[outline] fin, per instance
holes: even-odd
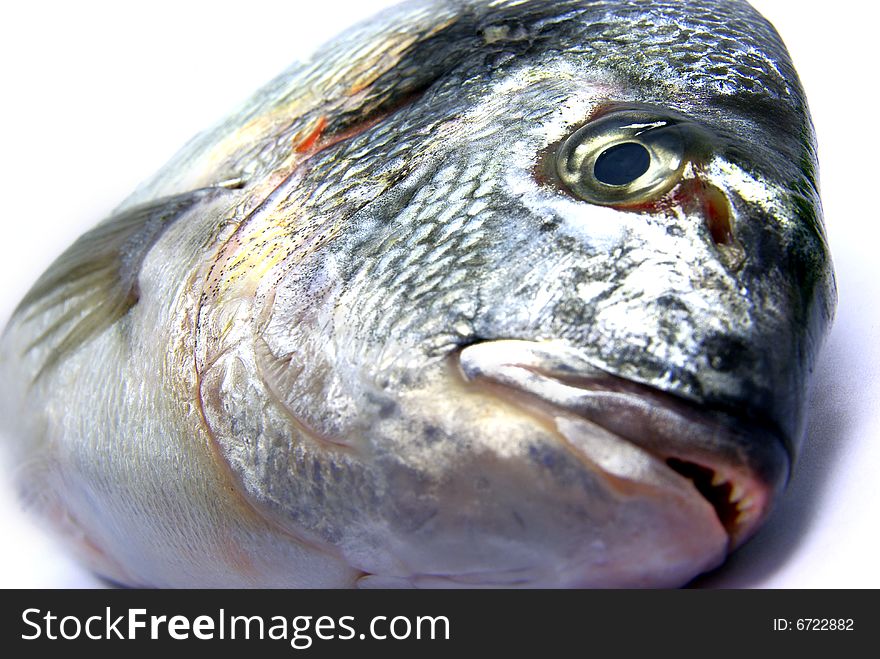
[[[201,200],[239,185],[237,181],[164,198],[128,209],[105,220],[76,240],[42,275],[16,308],[14,315],[30,320],[62,305],[67,306],[27,347],[28,351],[51,344],[48,357],[34,377],[35,381],[52,368],[65,356],[122,318],[139,300],[138,277],[145,257],[166,229]]]

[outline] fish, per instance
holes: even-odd
[[[804,91],[776,30],[745,1],[414,0],[357,25],[275,78],[225,120],[197,136],[117,208],[58,257],[17,306],[0,340],[0,408],[5,442],[22,498],[93,572],[119,585],[169,587],[676,587],[717,566],[758,531],[784,489],[803,438],[811,373],[834,314],[836,289],[819,196],[816,142]]]

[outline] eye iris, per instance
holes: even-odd
[[[632,142],[626,142],[606,149],[597,159],[594,166],[594,175],[597,180],[608,185],[619,186],[631,183],[648,171],[651,161],[650,155],[646,148],[639,144]]]

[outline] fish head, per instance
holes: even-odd
[[[421,585],[677,585],[717,565],[759,527],[786,481],[802,431],[808,378],[834,309],[835,291],[817,187],[816,143],[804,95],[784,45],[772,27],[745,2],[490,3],[448,19],[433,41],[404,55],[434,72],[418,94],[368,128],[316,154],[296,183],[302,204],[321,216],[319,233],[295,224],[291,239],[315,246],[286,260],[257,294],[251,334],[205,359],[201,383],[205,416],[228,463],[257,507],[300,537],[332,547],[371,578],[399,579]],[[265,212],[270,223],[293,204],[278,204]],[[202,326],[229,325],[229,313]]]

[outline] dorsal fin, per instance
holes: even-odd
[[[147,254],[166,229],[201,200],[235,186],[235,181],[214,187],[200,189],[135,206],[105,220],[79,238],[56,259],[25,296],[12,315],[30,321],[63,305],[64,307],[27,347],[27,351],[39,348],[48,348],[48,356],[33,380],[38,379],[57,364],[66,355],[119,320],[137,303],[140,294],[138,282],[141,267]]]

